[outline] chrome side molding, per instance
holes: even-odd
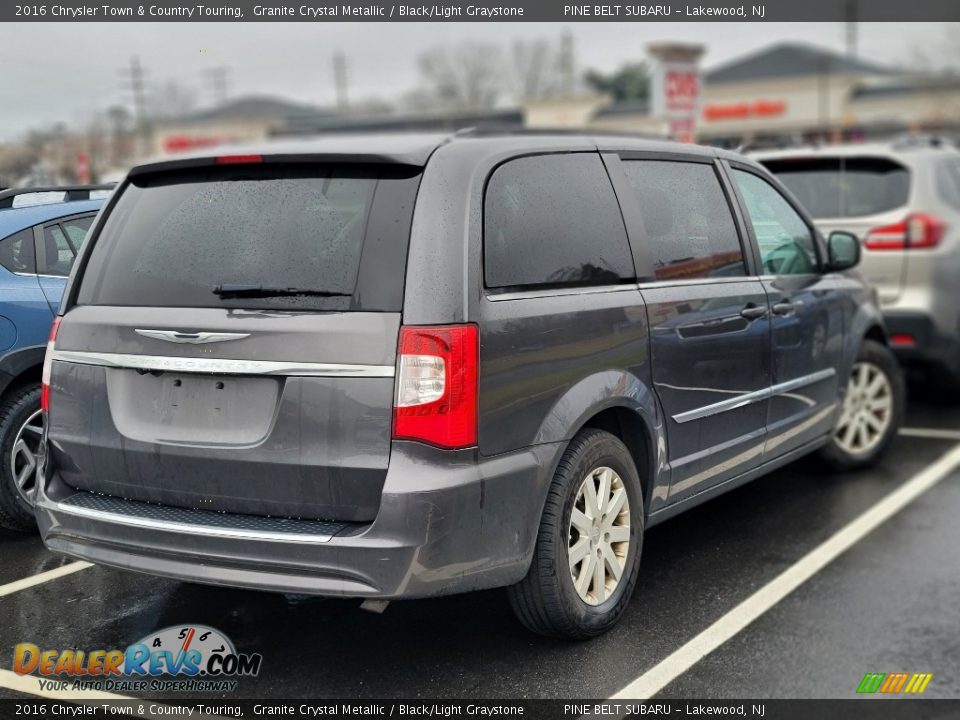
[[[704,418],[743,407],[827,379],[836,375],[835,369],[829,368],[811,374],[755,391],[737,396],[715,403],[674,415],[672,420],[681,424]]]

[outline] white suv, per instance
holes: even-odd
[[[893,348],[904,364],[923,367],[960,385],[960,151],[935,138],[910,138],[886,144],[839,145],[756,153],[751,156],[769,168],[787,186],[810,213],[824,235],[839,229],[857,234],[863,246],[862,271],[877,289]]]

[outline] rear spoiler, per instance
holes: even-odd
[[[89,200],[93,191],[113,190],[117,183],[104,183],[106,184],[90,185],[44,186],[17,188],[0,191],[0,209],[12,208],[14,199],[21,195],[52,192],[64,192],[63,202]]]
[[[128,171],[128,177],[132,178],[172,171],[242,165],[240,166],[279,164],[315,163],[320,164],[353,165],[375,164],[414,169],[422,168],[423,164],[404,154],[354,153],[260,153],[254,152],[228,152],[207,156],[193,156],[164,160],[157,160],[133,167]]]

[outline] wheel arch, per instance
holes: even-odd
[[[537,442],[560,442],[553,465],[551,475],[573,437],[584,428],[600,429],[611,433],[625,444],[636,465],[644,497],[644,507],[648,508],[662,477],[666,459],[666,438],[655,396],[648,386],[633,374],[623,371],[609,370],[591,375],[572,386],[553,406],[541,426]]]
[[[46,347],[42,345],[17,350],[6,354],[0,358],[0,397],[5,397],[12,391],[28,383],[40,382],[42,378],[42,369]]]
[[[849,330],[846,335],[842,366],[838,370],[843,381],[841,388],[845,387],[846,379],[851,371],[861,346],[865,340],[872,340],[888,346],[888,334],[880,311],[874,303],[866,302],[858,305],[852,316]]]

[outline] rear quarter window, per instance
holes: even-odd
[[[0,265],[12,273],[31,274],[36,272],[33,228],[26,228],[0,240]]]
[[[864,217],[889,211],[905,205],[908,201],[910,186],[910,174],[907,168],[894,160],[876,157],[818,157],[812,158],[781,159],[764,161],[764,165],[779,178],[814,218],[831,218]]]
[[[487,288],[518,288],[613,284],[634,278],[635,272],[619,205],[600,157],[595,153],[532,156],[509,161],[495,170],[488,183],[484,209],[484,275]]]
[[[937,192],[942,201],[954,208],[960,210],[960,160],[949,160],[938,164],[936,168],[936,184]]]
[[[400,311],[407,249],[419,172],[396,167],[266,165],[211,169],[136,178],[123,190],[92,248],[77,296],[78,304],[128,306],[277,308],[304,310],[349,310]],[[300,289],[316,293],[282,297],[220,297],[213,292],[217,285]]]

